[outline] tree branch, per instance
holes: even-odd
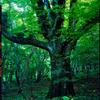
[[[71,0],[70,4],[70,8],[74,5],[72,4],[77,2],[77,0]]]
[[[52,30],[51,30],[51,33],[48,36],[50,36],[51,38],[55,36],[55,37],[59,37],[61,35],[60,32],[58,34],[55,34],[57,32],[57,30],[59,30],[61,27],[62,25],[64,20],[63,12],[62,11],[64,8],[65,7],[65,0],[52,0],[52,5],[56,7],[55,9],[58,10],[57,12],[53,13],[56,14],[54,16],[56,15],[56,17],[54,19],[52,24]],[[61,11],[59,11],[60,9]],[[57,6],[57,7],[56,6]]]
[[[99,15],[97,16],[96,17],[91,19],[92,20],[87,21],[86,24],[81,26],[77,31],[77,32],[81,32],[82,33],[78,35],[76,39],[77,41],[85,32],[86,34],[89,30],[90,29],[97,23],[99,23]]]
[[[40,26],[41,28],[41,35],[42,33],[44,37],[48,40],[51,40],[49,39],[51,38],[47,37],[49,33],[50,27],[49,19],[47,18],[48,16],[47,17],[47,12],[44,8],[44,4],[43,0],[39,0],[36,2],[35,2],[32,0],[31,1],[32,4],[37,3],[38,6],[33,7],[35,6],[33,4],[32,9],[35,10],[36,10],[36,15],[38,18],[38,23],[42,25]]]
[[[58,0],[58,5],[63,5],[61,6],[65,7],[65,1],[67,0]]]
[[[50,12],[51,6],[50,8],[50,4],[48,0],[44,0],[46,6],[48,11],[49,17],[52,24],[53,19],[52,21],[52,16]]]
[[[98,15],[94,18],[93,18],[85,23],[88,23],[86,24],[81,26],[76,32],[82,33],[77,35],[78,36],[72,35],[74,36],[68,36],[70,37],[74,37],[76,38],[70,39],[69,38],[69,42],[70,40],[73,44],[74,47],[76,45],[77,41],[81,36],[89,31],[89,29],[90,29],[97,23],[99,23],[99,15]],[[73,41],[74,42],[72,42],[72,41]]]
[[[75,25],[76,23],[75,18],[74,18],[70,15],[74,15],[73,10],[75,10],[71,7],[73,7],[73,3],[76,3],[78,1],[76,0],[71,0],[70,5],[70,12],[71,10],[69,17],[69,25],[68,32],[71,28],[71,32],[72,30],[74,33],[75,29]]]
[[[52,4],[54,7],[57,3],[57,1],[56,0],[52,0]]]
[[[92,28],[96,23],[99,23],[99,15],[97,16],[96,17],[91,19],[92,20],[87,21],[86,24],[81,26],[77,31],[79,32],[83,31],[81,32],[85,31],[85,32]]]
[[[8,32],[8,34],[2,33],[3,36],[9,40],[15,43],[23,44],[27,44],[36,46],[46,50],[49,51],[47,47],[47,43],[40,41],[36,39],[26,38],[19,38],[15,36],[11,35],[10,36]]]

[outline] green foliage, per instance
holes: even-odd
[[[87,64],[88,62],[89,57],[91,61],[91,64],[95,64],[93,63],[98,62],[99,56],[99,50],[98,52],[99,48],[99,40],[98,36],[99,38],[98,24],[94,26],[91,30],[92,31],[88,33],[83,35],[77,42],[77,45],[75,46],[75,50],[72,51],[72,53],[71,57],[73,61],[73,63],[75,59],[79,59],[75,62],[80,63],[83,64],[81,63]]]
[[[7,32],[8,28],[10,28],[10,24],[8,20],[9,20],[8,17],[8,12],[7,11],[3,11],[2,14],[2,32]]]
[[[32,39],[34,37],[33,34],[29,34],[29,37],[28,38]]]
[[[62,100],[62,98],[60,97],[55,97],[50,100]],[[67,98],[66,100],[68,100]]]
[[[16,36],[20,39],[24,37],[24,33],[21,33]]]
[[[44,33],[46,34],[45,30],[41,30],[45,27],[40,28],[44,23],[48,26],[49,26],[50,22],[48,17],[47,10],[42,11],[38,8],[37,3],[38,0],[30,0],[34,2],[32,3],[28,0],[27,1],[23,0],[18,1],[12,0],[11,9],[9,4],[9,0],[5,0],[5,4],[3,4],[3,8],[2,27],[2,32],[6,32],[13,31],[13,34],[19,38],[20,39],[24,37],[25,38],[29,38],[31,39],[35,37],[36,39],[41,40],[41,37],[42,39]],[[66,41],[68,41],[72,39],[76,39],[78,35],[83,34],[83,33],[77,32],[80,26],[86,25],[88,20],[90,21],[90,20],[94,18],[98,18],[99,14],[98,15],[99,12],[100,0],[91,0],[84,2],[80,2],[82,1],[78,0],[70,10],[69,7],[69,1],[65,6],[69,9],[64,8],[61,6],[56,5],[55,7],[51,7],[51,8],[57,15],[52,17],[56,18],[54,17],[58,16],[59,17],[57,13],[62,13],[62,19],[64,16],[65,21],[61,26],[60,30],[56,30],[55,35],[61,34],[61,36],[59,37],[53,37],[55,38],[50,41],[56,41],[57,39],[61,39],[61,42]],[[84,31],[84,34],[77,42],[77,45],[75,46],[75,50],[72,51],[71,57],[71,61],[80,64],[87,64],[88,62],[88,58],[90,58],[92,64],[98,63],[99,55],[99,42],[98,44],[99,39],[98,32],[99,34],[98,26],[100,25],[95,25],[93,28],[88,31]],[[12,67],[13,75],[13,80],[15,80],[15,76],[14,72],[16,71],[17,64],[18,65],[20,70],[19,72],[21,77],[23,72],[27,62],[27,59],[29,55],[33,48],[33,46],[24,45],[19,45],[11,44],[11,42],[3,38],[2,44],[2,54],[7,53],[7,55],[5,61],[3,73],[3,79],[4,77],[5,81],[9,80],[5,78],[5,77],[9,77],[10,72],[11,60],[14,60],[13,61],[13,69]],[[34,53],[31,58],[29,64],[28,76],[29,74],[29,80],[34,78],[34,80],[37,76],[38,71],[41,71],[43,76],[51,77],[51,73],[50,59],[49,54],[45,51],[37,49],[38,53]],[[75,30],[72,28],[67,31],[69,23],[69,22],[73,20],[74,18],[76,22]],[[58,79],[55,83],[62,81],[74,82],[78,80],[69,80],[69,79],[65,77],[65,78]],[[51,99],[54,100],[62,100],[62,98],[58,97]],[[59,70],[52,72],[53,73],[59,74],[60,70],[59,68]],[[69,98],[65,96],[64,98],[63,96],[63,100],[69,100]],[[10,21],[13,21],[12,26],[12,30],[11,28]],[[18,97],[14,99],[18,99],[20,100],[23,99]],[[16,56],[18,59],[18,64],[16,62]],[[14,56],[13,59],[11,58],[12,56],[12,52]],[[46,39],[42,41],[48,42]],[[55,54],[56,57],[60,55],[56,54]],[[88,29],[91,26],[87,26]],[[4,52],[6,48],[7,52]],[[41,19],[38,17],[42,16]],[[48,32],[50,30],[48,27]],[[21,12],[21,8],[23,9]],[[8,100],[12,99],[10,98],[11,99],[6,99]],[[45,15],[46,19],[44,17]],[[55,28],[56,24],[54,27]]]
[[[63,98],[63,100],[68,100],[70,99],[66,96],[65,96],[61,98]]]

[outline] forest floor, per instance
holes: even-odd
[[[23,99],[23,97],[20,93],[19,95],[18,92],[19,86],[14,83],[16,82],[12,82],[6,92],[7,93],[2,95],[2,100],[45,100],[45,98],[49,90],[50,84],[50,80],[42,80],[38,83],[31,81],[28,83],[25,81],[23,87],[23,91],[26,98],[27,99]],[[99,83],[97,75],[97,71],[95,71],[93,72],[92,73],[87,81],[85,80],[87,79],[83,78],[85,79],[81,78],[75,82],[73,83],[76,94],[76,96],[70,98],[74,98],[72,99],[68,99],[71,100],[99,100]],[[31,95],[33,95],[34,99],[30,99]],[[88,84],[85,83],[88,82]],[[55,100],[57,100],[56,98]]]

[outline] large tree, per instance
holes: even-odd
[[[15,42],[13,43],[26,44],[36,46],[43,49],[47,50],[49,52],[51,60],[51,75],[52,79],[51,80],[51,84],[50,89],[48,93],[47,98],[51,98],[60,96],[65,95],[72,94],[70,95],[75,95],[74,88],[73,90],[73,85],[71,79],[70,57],[71,52],[74,47],[76,44],[78,39],[84,34],[97,23],[98,23],[99,18],[98,17],[98,9],[99,11],[98,5],[99,4],[95,2],[99,2],[98,0],[92,1],[87,0],[87,2],[83,2],[75,0],[35,0],[31,0],[29,5],[31,8],[35,13],[34,12],[36,18],[35,21],[38,22],[38,26],[40,29],[41,30],[37,32],[38,34],[42,34],[44,37],[48,42],[43,42],[37,39],[38,38],[27,37],[29,38],[24,38],[20,32],[18,32],[16,37],[13,32],[11,35],[9,30],[2,33],[3,36],[11,41]],[[27,32],[31,33],[30,32],[28,28],[27,30],[24,30],[24,33]],[[36,32],[34,33],[32,30],[31,35],[37,33]],[[24,22],[23,23],[23,17],[22,15],[22,20],[23,24],[27,24]],[[24,26],[24,28],[27,28],[29,26]],[[28,19],[28,16],[24,19]],[[33,26],[34,28],[35,24],[32,24]],[[30,12],[32,16],[33,13]],[[94,4],[95,6],[92,5]]]

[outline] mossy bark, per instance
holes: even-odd
[[[70,61],[70,57],[71,49],[69,49],[67,48],[65,52],[61,55],[59,51],[62,51],[59,49],[59,45],[58,47],[54,47],[56,48],[53,53],[54,54],[49,55],[51,56],[51,75],[52,79],[51,80],[51,84],[50,89],[46,98],[50,98],[64,96],[71,95],[75,95],[75,93],[73,87],[73,83],[70,81],[67,80],[71,80],[71,74]]]

